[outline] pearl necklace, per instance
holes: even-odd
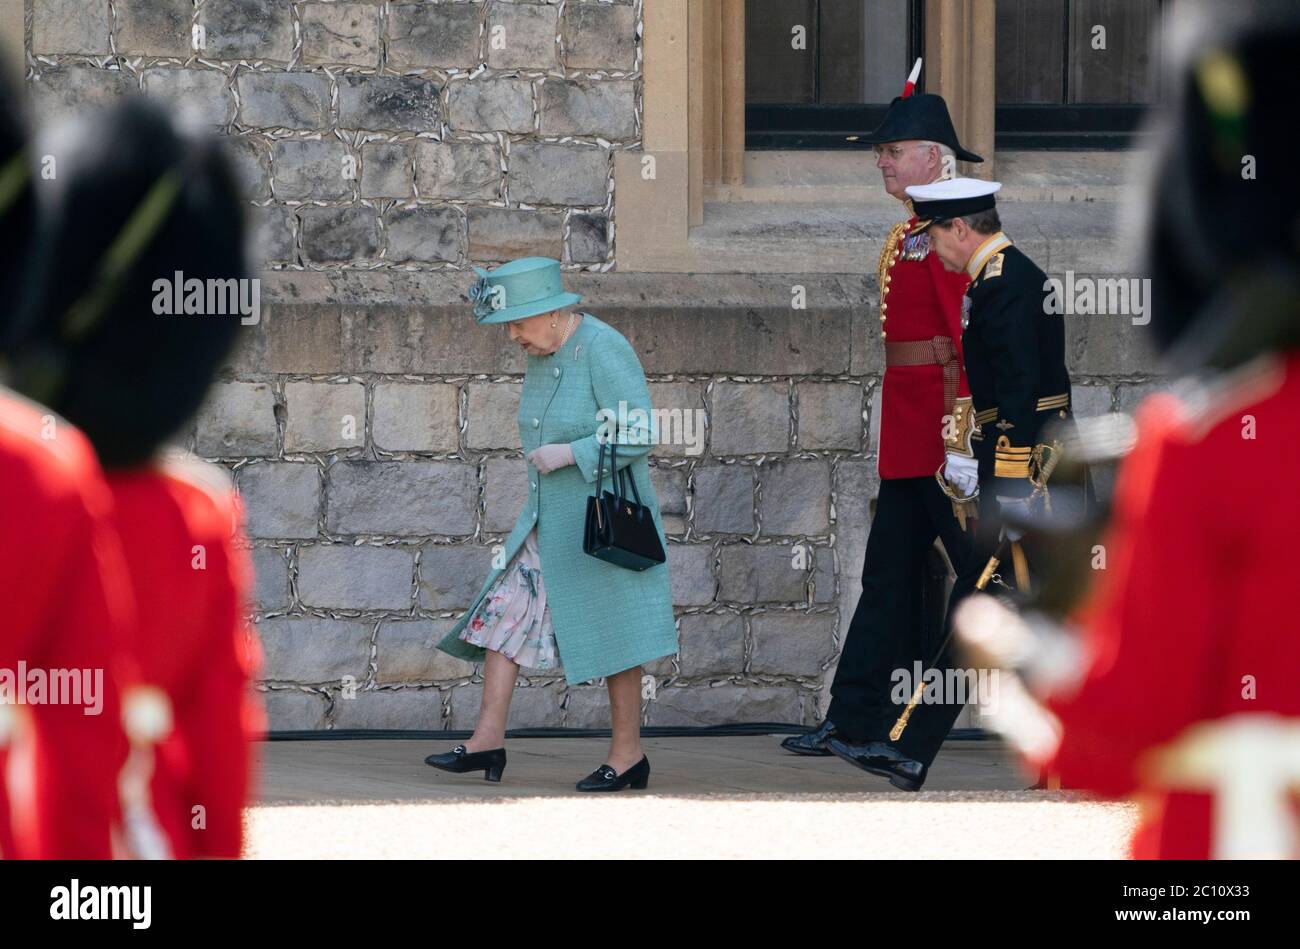
[[[569,338],[574,328],[576,314],[571,310],[566,328],[556,349],[556,353],[563,347]]]

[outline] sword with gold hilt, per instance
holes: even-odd
[[[996,579],[1001,580],[997,572],[1000,566],[1004,548],[1010,546],[1016,579],[1017,589],[1027,593],[1030,583],[1027,557],[1019,540],[1008,540],[1005,529],[994,553],[989,559],[975,585],[975,591],[981,592]],[[1060,458],[1060,443],[1055,441],[1050,445],[1040,444],[1033,450],[1030,481],[1034,488],[1030,496],[1030,505],[1041,497],[1046,511],[1050,512],[1050,501],[1047,483]],[[907,705],[889,733],[890,740],[896,742],[901,738],[915,709],[920,702],[924,692],[925,682],[921,681],[917,685]],[[929,668],[937,666],[949,645],[954,631],[950,627]],[[947,482],[937,473],[942,486]]]

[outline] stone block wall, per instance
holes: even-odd
[[[185,440],[193,450],[229,468],[245,502],[257,576],[255,621],[266,653],[263,688],[273,729],[472,727],[481,690],[480,669],[436,652],[432,646],[471,601],[527,493],[515,419],[525,360],[500,329],[474,327],[463,300],[468,266],[536,252],[562,258],[588,309],[626,333],[644,362],[656,407],[700,413],[706,424],[701,454],[665,444],[653,453],[653,478],[664,510],[681,652],[646,669],[644,716],[651,726],[818,720],[854,604],[877,482],[876,442],[882,362],[875,275],[727,274],[713,276],[616,273],[612,152],[640,148],[641,0],[388,0],[27,0],[29,82],[38,116],[46,121],[134,93],[159,97],[227,137],[246,192],[263,279],[261,323],[241,329],[241,344]],[[1077,410],[1084,415],[1128,408],[1154,384],[1141,331],[1117,317],[1071,317],[1069,347]],[[603,687],[526,674],[512,709],[511,727],[607,725]],[[790,309],[795,285],[806,290],[807,310]],[[1069,261],[1072,234],[1053,249]]]
[[[533,254],[556,257],[577,269],[610,270],[614,260],[613,151],[640,146],[641,0],[28,0],[29,81],[36,113],[44,120],[77,113],[134,93],[150,96],[225,137],[249,206],[253,258],[269,268],[450,269]]]

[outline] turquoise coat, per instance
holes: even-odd
[[[553,620],[560,660],[568,683],[575,684],[616,673],[678,652],[667,562],[638,573],[610,564],[582,552],[586,499],[594,493],[599,453],[600,409],[617,414],[623,402],[627,427],[619,429],[618,464],[632,473],[643,503],[651,509],[658,533],[667,550],[657,498],[650,479],[647,457],[653,444],[651,404],[643,369],[632,346],[617,330],[586,313],[569,340],[555,354],[528,357],[517,417],[524,456],[542,444],[569,443],[577,463],[543,475],[528,463],[529,498],[506,542],[500,563],[508,565],[535,524],[544,586]],[[469,661],[480,661],[486,650],[461,641],[458,636],[504,568],[492,570],[472,605],[439,644],[440,650]]]

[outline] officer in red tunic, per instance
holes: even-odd
[[[123,743],[120,714],[120,641],[133,617],[124,564],[111,524],[109,492],[87,439],[56,414],[0,386],[0,494],[6,509],[0,524],[0,598],[7,614],[0,628],[0,858],[109,858],[118,814],[116,784]],[[15,305],[17,279],[32,235],[34,203],[24,137],[0,87],[0,329]]]
[[[1137,444],[1120,469],[1112,519],[1102,540],[1106,566],[1097,571],[1093,597],[1070,617],[1082,656],[1074,667],[1025,677],[1045,698],[1049,717],[1031,729],[1018,722],[1011,732],[1045,737],[1021,742],[1033,765],[1059,777],[1061,785],[1143,802],[1131,853],[1138,858],[1300,857],[1300,638],[1295,629],[1296,570],[1287,541],[1300,533],[1294,474],[1300,467],[1300,181],[1291,170],[1294,103],[1300,99],[1300,10],[1291,2],[1256,2],[1214,9],[1199,31],[1183,31],[1173,82],[1177,112],[1153,159],[1158,177],[1147,230],[1148,269],[1152,282],[1151,328],[1168,367],[1186,374],[1173,393],[1154,395],[1137,410]],[[962,635],[988,638],[978,619],[988,605],[974,600],[958,619]]]
[[[127,631],[126,653],[138,664],[140,680],[125,704],[131,750],[122,779],[125,845],[132,855],[155,857],[238,857],[242,846],[242,811],[251,783],[251,740],[263,730],[261,709],[251,689],[259,654],[245,622],[251,569],[234,487],[223,470],[186,456],[161,451],[195,413],[242,325],[238,312],[155,315],[159,278],[222,282],[244,278],[241,213],[235,186],[217,142],[181,135],[164,114],[151,105],[133,103],[89,120],[59,156],[60,177],[41,193],[42,235],[14,335],[12,366],[14,386],[42,398],[85,431],[106,470],[129,579],[125,584],[141,605],[139,617]],[[111,270],[98,266],[111,246],[118,249]]]
[[[919,609],[927,554],[938,537],[955,569],[964,569],[971,545],[934,475],[945,466],[944,418],[952,415],[956,400],[968,395],[961,353],[961,306],[967,275],[948,273],[932,250],[927,234],[910,234],[916,220],[903,189],[952,175],[954,158],[977,163],[983,159],[959,146],[944,99],[936,95],[911,95],[920,63],[903,94],[892,103],[880,127],[862,139],[875,147],[886,191],[905,205],[910,217],[891,228],[879,260],[880,317],[886,364],[880,395],[879,492],[864,559],[861,594],[843,644],[825,720],[812,732],[783,741],[784,748],[799,754],[826,755],[833,735],[855,744],[879,743],[882,755],[878,773],[902,788],[919,789],[925,773],[888,746],[887,735],[899,712],[890,696],[895,668],[909,668],[923,654]]]

